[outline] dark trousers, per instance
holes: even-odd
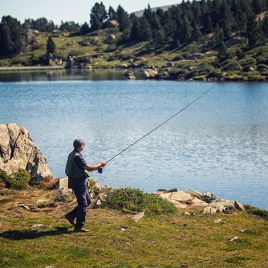
[[[78,205],[71,211],[68,214],[69,217],[75,219],[76,217],[76,222],[75,229],[81,229],[84,225],[85,224],[86,210],[89,205],[91,202],[90,196],[89,196],[87,183],[86,179],[82,179],[72,178],[69,177],[69,188],[70,188],[74,191],[77,201]]]

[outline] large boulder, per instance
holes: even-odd
[[[16,124],[12,123],[13,124],[0,124],[0,169],[6,171],[7,174],[10,175],[16,172],[20,169],[26,170],[30,173],[31,177],[31,183],[37,184],[40,180],[45,179],[52,179],[53,176],[48,167],[47,161],[42,153],[38,147],[34,143],[30,135],[30,134],[26,128],[19,128]]]
[[[158,73],[158,71],[157,70],[149,69],[142,69],[140,72],[140,76],[144,78],[154,78]]]

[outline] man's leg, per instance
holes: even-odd
[[[76,213],[76,218],[77,216],[75,227],[76,230],[78,230],[82,229],[85,223],[86,211],[87,208],[91,202],[87,187],[86,183],[83,179],[84,182],[79,185],[74,191],[77,199],[78,205],[73,211],[75,211],[72,213]],[[72,214],[70,215],[75,215],[73,214]]]

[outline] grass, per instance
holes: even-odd
[[[268,267],[268,261],[268,232],[268,225],[267,218],[241,212],[227,215],[220,214],[216,215],[203,215],[201,209],[189,210],[180,210],[173,214],[160,215],[147,213],[138,223],[132,220],[133,214],[128,214],[117,210],[105,209],[88,209],[85,227],[91,229],[91,234],[73,233],[73,227],[64,219],[64,214],[77,204],[72,196],[60,202],[55,201],[56,191],[49,191],[31,189],[23,191],[1,190],[0,194],[0,241],[1,245],[0,252],[0,267],[73,267],[179,267],[184,264],[188,267]],[[32,209],[30,210],[15,206],[16,201],[25,204]],[[185,216],[184,211],[195,212],[197,216]],[[43,228],[33,228],[33,224],[42,224]],[[220,223],[214,223],[218,218],[222,219]],[[229,240],[237,235],[237,240],[231,241]]]

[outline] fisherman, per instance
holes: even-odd
[[[85,143],[82,139],[75,139],[73,143],[74,149],[69,155],[67,160],[65,172],[68,177],[68,188],[71,188],[75,194],[77,201],[78,205],[71,211],[64,216],[74,227],[74,232],[88,232],[90,231],[84,228],[86,214],[86,210],[89,205],[91,201],[88,191],[87,179],[90,175],[89,172],[93,171],[105,166],[107,162],[101,162],[95,165],[89,166],[84,159],[81,153],[84,149]],[[76,223],[74,222],[76,218]]]

